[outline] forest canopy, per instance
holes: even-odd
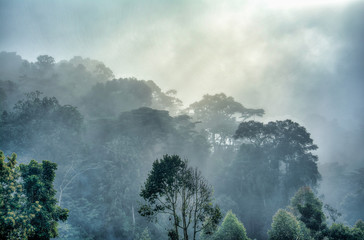
[[[363,168],[340,176],[349,186],[340,197],[340,207],[326,204],[324,196],[319,195],[319,185],[323,178],[319,168],[318,146],[308,130],[300,123],[290,119],[265,121],[263,109],[249,107],[224,93],[206,94],[199,100],[185,107],[176,90],[165,91],[153,81],[134,78],[115,78],[113,71],[100,61],[79,57],[57,62],[51,55],[40,55],[35,62],[30,62],[15,53],[0,52],[0,67],[0,146],[5,154],[1,154],[3,199],[9,199],[0,203],[3,213],[1,234],[20,237],[28,234],[30,239],[48,239],[57,236],[61,239],[126,239],[130,240],[149,239],[222,239],[230,234],[235,239],[282,239],[282,234],[288,234],[291,238],[316,239],[360,239],[364,227],[359,219],[364,217],[363,202]],[[14,151],[19,153],[20,168],[16,168]],[[13,208],[19,215],[12,221],[10,217]],[[40,163],[28,159],[49,159]],[[5,155],[11,155],[5,163]],[[7,178],[13,173],[11,182]],[[15,186],[21,182],[21,188]]]

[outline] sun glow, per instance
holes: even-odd
[[[262,0],[261,3],[270,8],[281,8],[285,9],[294,8],[308,8],[315,7],[334,6],[346,4],[354,1],[356,0],[304,0],[306,1],[298,0],[273,0],[275,1],[267,0]]]

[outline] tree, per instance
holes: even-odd
[[[328,236],[329,240],[354,240],[354,238],[352,238],[352,233],[350,228],[341,223],[333,223],[330,228]]]
[[[152,103],[152,90],[145,82],[134,78],[119,79],[116,79],[102,83],[102,82],[95,84],[89,92],[84,96],[82,101],[86,111],[90,116],[95,117],[110,118],[115,117],[122,112],[142,107],[149,107]]]
[[[194,124],[187,115],[172,117],[165,111],[148,108],[141,108],[121,113],[118,119],[105,119],[92,122],[88,127],[89,135],[88,140],[92,140],[92,149],[100,149],[93,152],[92,156],[87,155],[87,164],[82,164],[83,167],[92,165],[101,166],[97,171],[88,171],[76,178],[68,187],[63,196],[63,206],[72,209],[68,222],[73,226],[81,226],[97,238],[104,238],[111,235],[117,238],[128,239],[144,229],[147,220],[138,214],[135,203],[140,201],[139,193],[140,187],[144,182],[152,165],[151,156],[161,156],[165,154],[175,154],[188,157],[190,163],[198,167],[208,156],[209,150],[206,139],[195,131]],[[155,225],[149,225],[152,238],[164,230]],[[97,184],[97,188],[92,187],[85,179],[89,179]],[[89,218],[85,222],[85,217],[92,213],[98,213]],[[89,222],[99,223],[91,228]],[[77,171],[81,171],[79,167],[75,166]],[[80,187],[86,191],[79,192]],[[66,182],[71,178],[67,177]],[[100,159],[103,159],[101,164]]]
[[[236,202],[243,202],[242,206],[237,214],[244,222],[249,233],[256,238],[264,238],[266,231],[264,228],[268,228],[272,217],[277,209],[286,206],[289,202],[290,196],[294,194],[299,188],[305,185],[316,186],[320,177],[317,166],[318,157],[312,153],[317,148],[306,129],[298,124],[290,120],[270,122],[266,124],[260,122],[252,121],[242,122],[236,131],[234,138],[241,140],[241,146],[231,164],[226,166],[225,170],[228,174],[222,179],[227,179],[222,186],[223,190],[227,195],[231,195]]]
[[[364,223],[362,220],[358,220],[354,226],[355,227],[351,228],[341,223],[333,223],[329,228],[327,236],[329,240],[353,240],[364,239]]]
[[[27,239],[31,240],[35,239],[46,240],[57,236],[57,222],[67,220],[68,214],[68,209],[63,209],[56,205],[55,191],[53,187],[53,183],[55,176],[56,164],[48,161],[44,161],[40,164],[33,160],[28,164],[21,164],[20,167],[16,167],[16,153],[7,158],[8,162],[5,162],[5,157],[2,151],[0,151],[0,231],[0,239]]]
[[[357,221],[354,226],[351,230],[353,239],[364,239],[364,221],[360,219],[360,220]]]
[[[228,211],[221,225],[213,236],[213,239],[220,240],[232,240],[230,239],[239,240],[249,240],[249,239],[246,234],[246,231],[244,226],[238,219],[235,214],[232,213],[232,211]]]
[[[343,215],[336,209],[330,205],[325,203],[324,208],[326,211],[328,215],[328,216],[326,217],[331,219],[333,223],[335,223],[337,219],[341,216]]]
[[[111,69],[105,66],[106,65],[102,62],[88,58],[83,58],[79,56],[76,56],[71,59],[70,59],[68,63],[74,65],[72,66],[77,67],[82,66],[87,71],[93,74],[97,80],[97,82],[104,82],[108,80],[112,80],[115,77]],[[87,79],[90,80],[95,80],[93,79]]]
[[[41,55],[37,57],[37,61],[36,64],[38,66],[40,70],[44,70],[42,71],[48,70],[54,66],[55,62],[54,58],[50,56],[46,55]]]
[[[362,231],[364,231],[364,221],[360,219],[355,223],[354,228],[357,228],[361,230]]]
[[[323,203],[317,198],[309,187],[302,187],[297,192],[291,200],[290,207],[293,213],[298,219],[304,223],[307,228],[311,230],[311,236],[317,239],[322,239],[325,235],[327,231],[326,218],[322,210]]]
[[[212,223],[217,223],[220,217],[220,212],[218,207],[212,205],[212,190],[205,180],[200,174],[197,169],[193,169],[188,167],[187,161],[182,161],[178,155],[165,155],[162,159],[156,160],[139,195],[147,202],[139,207],[139,213],[143,216],[153,219],[157,214],[162,213],[167,214],[173,223],[173,229],[169,233],[169,237],[179,239],[179,229],[182,230],[184,240],[188,240],[188,232],[191,226],[193,229],[193,239],[196,239],[196,233],[202,230],[207,226],[207,222]]]
[[[281,209],[280,208],[274,216],[273,215],[273,220],[271,229],[268,231],[269,239],[272,240],[293,239],[300,239],[300,228],[299,223],[293,215],[285,210]]]
[[[194,206],[192,208],[193,214],[192,212],[193,218],[193,239],[196,239],[196,234],[209,227],[209,231],[205,231],[206,234],[212,234],[216,228],[222,216],[219,207],[212,207],[211,203],[212,201],[212,194],[213,190],[208,184],[206,180],[202,177],[201,173],[196,169],[193,170],[193,195],[192,197],[194,202]]]
[[[5,161],[6,159],[2,151],[0,151],[0,239],[25,239],[28,235],[33,229],[30,223],[30,219],[35,215],[30,215],[33,209],[30,208],[29,211],[25,207],[26,200],[22,193],[23,193],[22,185],[18,183],[19,177],[19,169],[16,165],[16,154],[12,154],[12,156],[7,158],[7,162]]]
[[[6,151],[11,151],[17,148],[22,150],[22,152],[30,152],[37,157],[46,155],[48,159],[52,153],[60,148],[60,141],[70,143],[70,146],[75,145],[80,141],[80,133],[83,120],[82,116],[75,107],[68,105],[61,105],[55,97],[45,97],[41,98],[41,93],[38,91],[26,94],[26,99],[20,100],[14,107],[14,111],[0,115],[0,132],[1,136],[7,136],[0,139],[0,146],[4,147]]]
[[[175,90],[169,90],[166,92],[162,92],[161,88],[155,84],[152,80],[147,80],[149,81],[144,82],[149,86],[152,91],[152,105],[151,107],[155,109],[165,110],[169,111],[169,114],[173,116],[180,114],[182,105],[183,105],[182,101],[176,97],[177,91]]]
[[[241,120],[245,120],[253,116],[261,116],[265,113],[263,109],[250,109],[246,108],[240,103],[235,101],[233,97],[228,97],[223,93],[212,95],[207,94],[203,96],[203,99],[190,105],[187,111],[192,115],[194,120],[200,121],[203,128],[207,130],[211,133],[211,141],[215,148],[221,145],[225,145],[227,141],[233,134],[238,124],[237,119]]]
[[[284,185],[284,192],[286,199],[301,187],[306,185],[315,186],[321,178],[317,166],[318,157],[311,152],[318,149],[317,145],[314,144],[312,139],[306,129],[297,123],[290,120],[271,122],[265,124],[253,121],[246,122],[242,122],[239,126],[234,136],[235,138],[243,140],[244,144],[241,146],[253,145],[256,149],[264,154],[263,161],[267,163],[267,167],[278,174],[276,177],[282,179],[281,185]]]
[[[241,103],[237,102],[234,98],[223,93],[218,94],[212,95],[207,94],[199,101],[193,103],[185,110],[192,118],[198,124],[196,125],[198,130],[205,134],[211,146],[212,153],[208,165],[205,166],[208,172],[214,172],[214,175],[222,175],[226,172],[223,171],[225,166],[229,165],[235,157],[236,151],[239,147],[238,143],[240,143],[233,138],[234,132],[238,126],[240,121],[244,121],[255,116],[264,116],[264,109],[251,109],[244,107]],[[218,179],[224,178],[223,176],[219,176]]]

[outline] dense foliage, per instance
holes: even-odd
[[[362,220],[358,220],[352,229],[342,223],[334,223],[329,227],[327,227],[327,220],[323,211],[323,204],[315,195],[309,187],[303,187],[299,189],[291,200],[291,204],[287,208],[287,210],[280,209],[274,216],[270,231],[268,231],[269,239],[273,240],[278,239],[289,239],[312,240],[322,240],[326,239],[331,240],[356,240],[363,239],[364,235],[364,225]]]
[[[0,151],[0,239],[34,239],[47,240],[58,236],[57,227],[57,221],[66,221],[68,216],[68,210],[58,206],[55,196],[56,192],[53,187],[53,183],[55,176],[56,164],[49,161],[43,161],[41,164],[33,160],[28,164],[21,164],[20,167],[16,166],[16,154],[13,153],[11,157],[5,157],[2,151]]]
[[[340,188],[339,202],[334,208],[323,204],[324,198],[314,196],[321,178],[318,166],[317,147],[308,131],[301,124],[291,120],[273,121],[266,123],[258,121],[265,110],[249,108],[223,93],[205,95],[185,109],[175,90],[165,91],[154,82],[133,78],[115,78],[113,72],[100,61],[79,57],[57,62],[52,56],[40,55],[35,62],[30,62],[13,53],[0,52],[0,146],[7,155],[17,151],[23,158],[48,159],[57,164],[57,171],[51,163],[37,164],[33,162],[18,169],[9,162],[2,178],[14,171],[13,185],[3,185],[10,208],[17,209],[18,217],[11,220],[10,211],[6,210],[3,228],[10,232],[16,227],[20,235],[36,233],[36,228],[54,229],[52,224],[48,225],[41,222],[31,222],[32,216],[29,212],[39,210],[37,217],[49,218],[48,212],[54,211],[51,207],[44,212],[37,205],[52,205],[56,198],[60,206],[70,210],[67,221],[59,224],[59,238],[64,239],[166,239],[176,237],[175,220],[159,213],[157,223],[148,221],[136,211],[147,202],[154,214],[162,208],[155,205],[153,191],[166,198],[164,186],[152,185],[152,176],[160,174],[154,159],[167,155],[189,159],[188,168],[182,160],[175,166],[166,168],[165,172],[185,175],[180,182],[187,192],[195,192],[204,203],[216,202],[221,209],[202,204],[196,219],[189,220],[187,216],[195,216],[186,212],[186,224],[184,228],[181,208],[178,220],[180,236],[190,221],[187,233],[190,238],[209,238],[230,228],[243,229],[237,220],[224,222],[218,229],[219,212],[225,214],[230,210],[242,221],[250,238],[267,239],[274,213],[288,205],[293,195],[298,191],[298,195],[292,200],[287,219],[299,226],[300,234],[304,239],[325,237],[334,239],[349,232],[359,240],[362,235],[360,222],[353,228],[348,227],[364,216],[362,204],[364,198],[363,169],[342,173],[340,166],[336,167],[336,172],[330,180]],[[54,185],[55,192],[42,180],[41,173],[56,171],[49,175]],[[26,194],[33,194],[34,202],[28,209],[17,203],[24,201]],[[16,179],[29,179],[29,184],[23,184],[18,195]],[[55,232],[46,230],[44,234],[54,236]],[[53,198],[49,202],[43,198],[45,194]],[[312,190],[298,190],[304,186],[309,186]],[[229,213],[225,219],[234,219],[234,215]],[[330,215],[331,220],[327,221],[326,215]]]

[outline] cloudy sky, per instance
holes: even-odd
[[[38,55],[45,54],[53,56],[56,60],[69,59],[76,55],[100,60],[112,69],[117,77],[134,77],[147,80],[152,79],[165,90],[176,89],[179,96],[187,105],[201,98],[202,94],[223,92],[232,96],[246,106],[264,108],[267,113],[267,119],[278,119],[291,118],[306,126],[321,149],[319,153],[323,162],[334,161],[351,161],[357,164],[363,163],[364,127],[364,1],[336,0],[260,0],[202,1],[196,0],[174,1],[163,0],[121,1],[98,1],[82,0],[36,1],[0,0],[0,51],[14,51],[26,59],[34,61]]]

